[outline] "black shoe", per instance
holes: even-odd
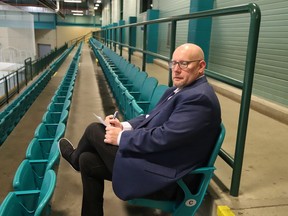
[[[72,158],[72,154],[75,150],[72,144],[69,140],[65,138],[61,138],[58,143],[58,147],[61,155],[76,171],[79,171],[79,168],[75,164]]]

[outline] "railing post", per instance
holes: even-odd
[[[234,165],[233,169],[231,185],[230,190],[230,194],[233,196],[239,196],[239,191],[241,176],[245,144],[247,129],[249,113],[251,98],[253,82],[255,66],[257,52],[259,33],[261,18],[261,12],[259,7],[255,4],[249,4],[251,17],[250,19],[250,23],[248,39],[246,58],[245,70],[244,75],[242,96],[241,103],[236,142],[236,146],[234,160]]]
[[[19,80],[19,72],[17,69],[16,73],[16,77],[17,87],[17,93],[21,92],[20,91]]]
[[[31,67],[31,57],[30,57],[26,59],[25,59],[24,63],[25,67],[25,77],[26,84],[27,86],[28,80],[27,75],[30,74],[30,80],[31,80],[33,79]]]
[[[173,53],[176,47],[176,31],[177,23],[174,19],[172,22],[171,20],[171,28],[170,37],[171,41],[170,46],[170,52],[169,57],[171,61],[173,54]],[[172,78],[172,71],[169,67],[168,87],[169,86],[171,87],[173,85]]]
[[[9,101],[9,97],[8,86],[7,76],[5,76],[4,78],[5,88],[5,92],[6,102],[8,105]]]
[[[146,51],[147,47],[147,24],[144,24],[143,29],[144,32],[143,37],[143,50]],[[146,69],[146,54],[144,51],[142,59],[142,70],[145,71]]]
[[[132,27],[129,27],[128,30],[129,34],[128,45],[131,46],[132,42]],[[131,59],[132,51],[130,47],[128,49],[128,61],[131,62]]]
[[[115,28],[112,29],[113,34],[112,41],[114,52],[116,52],[117,38],[117,29]],[[113,23],[113,27],[116,27],[117,25],[117,23]]]
[[[128,29],[129,33],[129,38],[128,45],[130,46],[134,46],[135,48],[136,44],[136,28],[134,25],[133,27],[129,27]],[[131,61],[131,55],[132,55],[134,51],[135,50],[129,47],[128,50],[128,59],[130,63]],[[129,17],[129,22],[130,24],[138,22],[137,21],[137,17]]]

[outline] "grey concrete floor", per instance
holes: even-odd
[[[213,180],[209,189],[209,195],[200,210],[201,215],[216,215],[217,205],[227,205],[236,215],[259,216],[286,216],[288,211],[288,175],[287,154],[288,126],[251,109],[250,112],[240,190],[239,197],[230,196],[228,190],[218,186]],[[96,120],[93,116],[93,112],[103,117],[117,109],[113,101],[101,100],[110,94],[103,86],[103,75],[87,45],[84,44],[70,110],[65,136],[76,145],[88,124]],[[75,53],[75,48],[37,99],[7,139],[0,148],[0,203],[12,188],[11,186],[16,169],[24,158],[26,149],[34,134],[35,129],[40,122],[55,91],[63,77]],[[52,202],[52,215],[59,216],[79,216],[81,210],[82,190],[80,174],[72,170],[65,160],[61,160],[57,175],[57,183]],[[223,147],[230,154],[234,155],[239,109],[239,103],[224,96],[219,92],[218,96],[222,107],[222,116],[227,132]],[[105,199],[105,216],[145,216],[162,215],[154,210],[129,206],[126,202],[119,200],[113,193],[110,182],[106,182]],[[216,174],[226,188],[230,189],[231,179],[231,169],[218,157],[216,164],[217,169]],[[168,70],[155,64],[147,64],[148,75],[156,77],[161,84],[167,84],[168,76]],[[131,62],[141,67],[141,57],[134,55]]]

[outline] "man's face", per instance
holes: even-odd
[[[201,66],[201,59],[193,59],[181,58],[183,57],[177,58],[177,57],[173,55],[173,59],[174,65],[172,68],[172,78],[174,86],[178,88],[182,88],[190,84],[200,76],[202,75],[200,68]]]
[[[198,78],[204,74],[204,72],[206,64],[204,60],[204,55],[202,50],[199,46],[192,44],[186,44],[179,46],[174,52],[172,57],[172,61],[170,62],[170,66],[172,70],[172,78],[174,86],[178,88],[183,88],[188,85],[189,85]]]

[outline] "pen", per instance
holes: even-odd
[[[119,111],[115,111],[115,113],[113,115],[113,119],[117,118],[118,112]]]

